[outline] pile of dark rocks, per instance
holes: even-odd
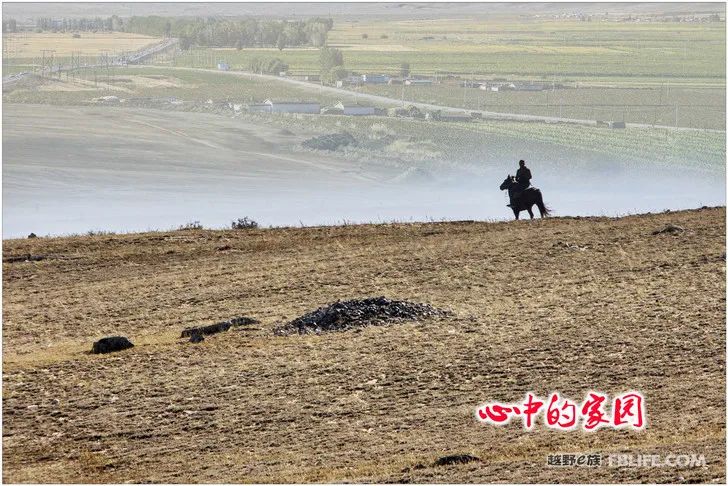
[[[451,455],[443,456],[437,459],[433,464],[435,466],[445,466],[462,464],[466,464],[472,462],[481,462],[481,459],[479,457],[468,454],[457,454]]]
[[[301,143],[304,147],[316,150],[323,150],[332,151],[336,150],[340,147],[351,145],[356,145],[356,140],[349,132],[340,132],[342,133],[327,134],[312,138]]]
[[[92,350],[92,354],[103,354],[120,351],[134,347],[133,343],[127,338],[123,336],[108,336],[110,337],[105,337],[93,343]]]
[[[415,303],[406,301],[391,300],[384,297],[338,301],[310,312],[274,329],[274,333],[278,335],[303,334],[315,334],[326,332],[344,331],[366,326],[381,325],[406,321],[416,321],[433,317],[441,317],[449,315],[447,311],[436,308],[428,304]]]

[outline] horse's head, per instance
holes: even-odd
[[[514,176],[508,175],[507,177],[500,186],[500,190],[506,190],[510,188],[515,182],[514,180]]]

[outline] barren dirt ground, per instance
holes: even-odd
[[[3,480],[7,482],[286,482],[311,481],[484,482],[617,482],[725,482],[725,207],[620,218],[557,218],[522,222],[401,224],[238,231],[185,231],[107,236],[5,240],[3,256],[44,255],[44,260],[3,264]],[[648,426],[644,432],[602,430],[592,433],[550,431],[540,425],[526,433],[517,421],[502,428],[477,425],[473,410],[484,401],[520,401],[528,390],[543,396],[554,390],[579,401],[593,388],[612,395],[635,388],[646,395]],[[338,299],[380,295],[429,303],[453,310],[455,317],[315,336],[272,336],[273,325]],[[547,468],[546,455],[558,453],[705,453],[706,468]],[[215,322],[241,315],[262,320],[252,331],[240,327],[193,344],[177,338],[184,327]],[[111,355],[89,355],[93,340],[115,334],[127,335],[137,346]],[[471,453],[484,462],[434,467],[438,456]],[[686,229],[683,233],[652,235],[670,222]]]

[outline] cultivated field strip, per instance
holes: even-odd
[[[431,223],[234,231],[193,231],[4,241],[4,257],[19,254],[73,255],[73,259],[49,258],[35,262],[4,263],[3,480],[8,481],[290,482],[303,481],[487,482],[506,479],[517,482],[673,482],[680,481],[721,482],[725,480],[725,208],[716,208],[620,218],[559,218],[511,223]],[[579,400],[592,388],[611,394],[637,388],[646,395],[649,425],[643,433],[603,430],[590,434],[555,432],[539,427],[527,434],[517,423],[501,428],[479,426],[472,417],[476,406],[488,400],[515,401],[531,390],[543,395],[555,390]],[[427,303],[452,310],[455,316],[316,336],[273,336],[273,327],[335,300],[379,295]],[[546,455],[560,452],[697,453],[706,455],[706,468],[547,468]],[[226,320],[240,314],[261,320],[253,331],[230,329],[195,345],[179,338],[182,328]],[[133,349],[105,356],[88,355],[92,341],[109,334],[128,335],[136,345]],[[439,456],[460,453],[478,455],[484,462],[442,467],[432,465]],[[652,235],[669,223],[682,227],[682,233]]]

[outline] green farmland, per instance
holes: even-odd
[[[725,89],[665,85],[639,88],[599,87],[552,89],[534,92],[522,91],[492,91],[461,87],[456,83],[444,83],[431,86],[363,85],[355,91],[401,99],[405,102],[414,101],[477,110],[593,120],[621,120],[632,123],[715,129],[725,129]]]
[[[329,37],[329,45],[343,49],[346,68],[359,72],[378,72],[397,74],[402,62],[409,62],[413,74],[430,75],[450,73],[491,77],[515,76],[524,78],[571,81],[646,83],[663,83],[667,78],[682,83],[724,86],[725,69],[725,29],[723,23],[689,24],[663,22],[648,24],[609,22],[550,21],[511,22],[440,20],[442,21],[336,23]],[[319,72],[318,51],[312,48],[286,49],[216,49],[212,58],[193,51],[179,57],[175,63],[182,66],[211,67],[214,60],[226,60],[234,69],[245,69],[255,56],[277,56],[290,65],[290,72]]]

